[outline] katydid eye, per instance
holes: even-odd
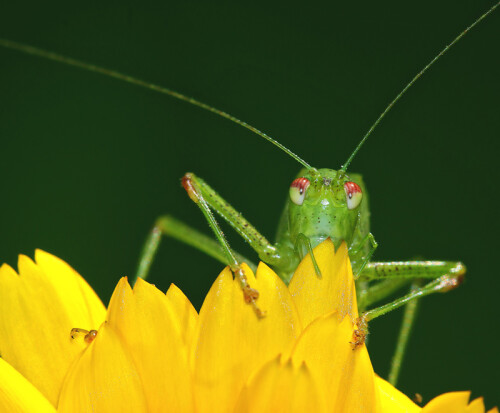
[[[349,210],[355,209],[360,203],[362,198],[362,191],[359,185],[353,182],[349,181],[344,184],[344,189],[346,194],[347,206]]]
[[[297,205],[302,205],[304,200],[306,191],[310,184],[310,181],[306,178],[296,178],[290,186],[290,197],[291,201]]]

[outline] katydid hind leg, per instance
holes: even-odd
[[[212,238],[200,232],[179,220],[169,215],[165,215],[159,217],[155,222],[145,242],[140,256],[136,274],[136,278],[146,279],[163,237],[170,237],[186,244],[198,250],[203,252],[227,266],[227,260],[220,244]],[[237,252],[233,252],[238,262],[245,262],[254,272],[257,266],[252,262]]]

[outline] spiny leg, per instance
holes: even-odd
[[[266,315],[256,304],[259,295],[258,291],[250,287],[246,276],[231,249],[223,233],[213,215],[208,202],[205,198],[204,193],[203,181],[196,178],[193,174],[187,173],[182,180],[182,184],[191,199],[197,204],[204,215],[219,241],[226,259],[226,264],[230,267],[232,272],[238,279],[243,292],[245,302],[252,305],[258,317],[262,317]],[[215,210],[220,213],[218,209]]]
[[[379,283],[369,288],[364,304],[367,305],[372,302],[377,301],[389,295],[402,286],[407,280],[414,279],[421,280],[427,278],[436,278],[424,286],[418,285],[420,281],[416,281],[412,286],[410,293],[392,302],[365,312],[360,318],[359,322],[363,334],[367,335],[367,323],[377,317],[402,306],[407,305],[394,356],[391,363],[390,378],[392,384],[396,383],[411,329],[415,319],[418,299],[424,296],[437,292],[444,293],[459,286],[463,280],[465,269],[464,265],[460,262],[434,261],[409,261],[405,262],[393,262],[383,263],[377,262],[368,264],[360,276],[361,280],[383,280]],[[373,295],[370,300],[370,290]]]
[[[395,261],[391,262],[374,262],[368,263],[357,279],[357,284],[372,281],[378,281],[378,283],[371,285],[363,291],[358,297],[359,301],[358,306],[363,309],[378,301],[382,300],[412,280],[420,278],[429,279],[434,279],[443,275],[458,276],[465,274],[465,267],[461,262],[443,261]]]
[[[459,286],[463,280],[463,274],[453,275],[446,274],[430,282],[424,286],[415,290],[404,296],[389,303],[365,312],[362,317],[367,321],[370,321],[393,310],[402,306],[415,299],[420,298],[433,293],[442,293],[447,292]]]
[[[465,267],[461,262],[447,261],[393,261],[389,262],[372,262],[367,265],[358,278],[360,280],[365,280],[369,281],[374,280],[406,278],[408,279],[423,278],[437,278],[442,275],[461,275],[465,274]]]
[[[281,265],[283,259],[278,248],[271,243],[248,221],[233,207],[226,201],[213,189],[204,181],[192,173],[188,173],[183,177],[183,182],[190,182],[195,185],[200,195],[208,206],[230,224],[238,233],[243,238],[244,238],[257,253],[260,259],[270,265]]]
[[[226,265],[227,259],[219,242],[196,230],[184,223],[169,215],[165,215],[157,219],[146,240],[141,253],[135,279],[139,278],[146,279],[148,275],[152,262],[155,257],[163,236],[168,236],[193,247],[203,252]],[[254,272],[256,269],[256,265],[241,255],[233,251],[238,262],[245,262]]]
[[[293,249],[293,245],[282,244],[278,243],[274,244],[270,243],[262,234],[233,207],[205,182],[200,178],[191,173],[187,173],[183,179],[183,182],[191,182],[196,188],[208,207],[228,222],[243,239],[248,242],[251,247],[258,255],[261,260],[267,264],[273,266],[275,270],[286,283],[284,274],[294,269],[298,263],[295,264],[296,257]]]

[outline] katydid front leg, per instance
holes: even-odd
[[[465,274],[465,267],[461,262],[445,261],[395,261],[391,262],[374,262],[368,263],[355,281],[380,281],[371,286],[358,297],[358,305],[361,310],[385,298],[401,287],[415,279],[436,279],[442,276],[447,276],[459,279]]]
[[[250,287],[239,263],[249,261],[240,255],[233,252],[213,215],[212,210],[216,212],[230,224],[250,245],[258,254],[262,261],[274,266],[288,269],[289,266],[296,264],[289,256],[294,256],[293,251],[277,244],[273,245],[261,234],[237,211],[201,179],[189,172],[182,178],[182,184],[189,196],[200,208],[217,238],[217,242],[169,216],[162,217],[158,219],[145,244],[138,267],[137,276],[144,278],[147,274],[160,242],[162,235],[170,236],[177,239],[202,251],[229,266],[240,282],[246,301],[252,304],[259,316],[264,315],[256,304],[258,292]]]
[[[249,285],[248,280],[245,274],[228,243],[223,233],[213,215],[211,209],[211,203],[207,202],[207,196],[212,197],[215,192],[211,193],[206,190],[207,185],[202,181],[197,179],[193,174],[187,173],[182,180],[182,185],[187,192],[191,200],[196,203],[199,207],[213,231],[222,248],[222,250],[226,258],[226,262],[229,266],[235,277],[237,277],[243,292],[245,302],[252,305],[258,317],[262,317],[266,314],[258,307],[256,302],[259,296],[258,291],[254,289]]]
[[[289,267],[297,264],[290,257],[295,258],[292,250],[279,244],[273,245],[261,234],[238,212],[201,179],[190,172],[183,177],[182,183],[191,199],[199,206],[216,236],[217,240],[212,239],[171,216],[166,215],[157,219],[144,245],[139,261],[136,278],[146,278],[163,236],[169,236],[195,248],[231,267],[238,274],[239,263],[245,262],[255,271],[256,265],[230,248],[211,211],[215,211],[231,225],[251,246],[258,254],[262,261],[280,268],[290,271]],[[245,291],[247,289],[245,280],[240,280]],[[247,300],[251,299],[246,295]]]
[[[372,233],[368,232],[365,236],[357,245],[352,244],[349,248],[349,255],[351,259],[361,263],[356,271],[354,275],[356,280],[357,279],[371,259],[378,245]],[[366,253],[366,245],[368,245],[368,249]]]
[[[190,188],[185,187],[187,183],[197,190],[198,194],[204,201],[209,210],[213,210],[221,217],[229,223],[241,237],[247,241],[262,261],[269,265],[273,266],[277,273],[283,278],[282,274],[286,272],[292,272],[297,267],[299,260],[297,255],[292,245],[278,243],[274,244],[270,242],[248,221],[243,216],[204,181],[192,173],[187,173],[183,178],[182,182],[184,187],[190,196]]]

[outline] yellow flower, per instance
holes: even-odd
[[[260,320],[243,300],[241,288],[228,269],[224,270],[215,281],[198,314],[183,293],[173,284],[165,295],[148,282],[139,280],[132,290],[125,278],[120,280],[111,299],[107,312],[93,291],[79,275],[64,262],[46,252],[36,251],[35,262],[24,256],[19,258],[19,276],[6,264],[0,270],[0,411],[13,412],[150,412],[349,412],[452,412],[483,413],[485,409],[481,398],[468,404],[469,393],[465,392],[445,394],[433,400],[422,409],[389,384],[375,375],[365,345],[355,348],[351,345],[358,315],[352,273],[345,244],[335,254],[332,242],[326,241],[314,250],[323,278],[317,278],[309,256],[301,263],[289,287],[285,286],[272,270],[260,263],[255,277],[249,267],[243,266],[250,285],[259,291],[258,305],[268,315]],[[99,330],[96,337],[89,345],[81,338],[71,340],[69,332],[74,327]]]

